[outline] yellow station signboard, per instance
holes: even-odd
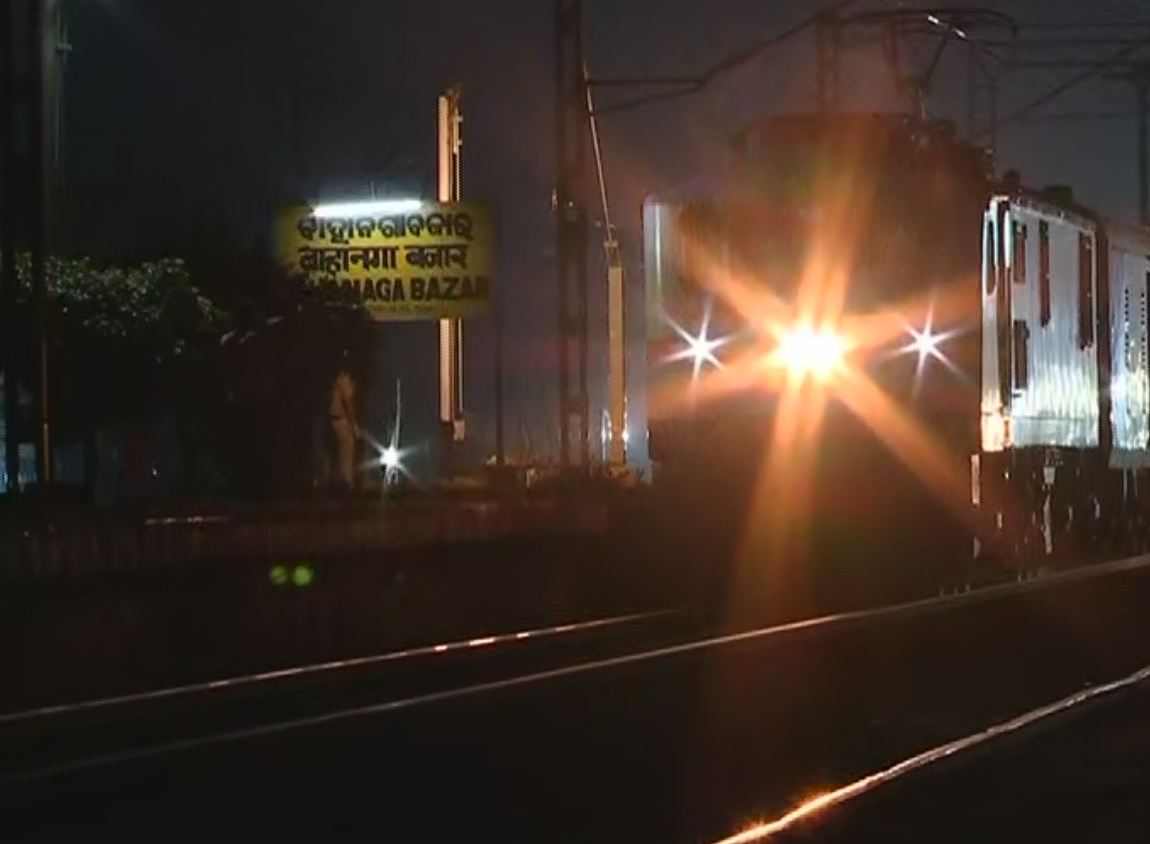
[[[488,210],[479,204],[392,200],[293,207],[284,212],[277,231],[277,249],[284,265],[312,285],[340,289],[358,298],[374,320],[410,320],[466,317],[484,311],[490,304],[495,230]]]

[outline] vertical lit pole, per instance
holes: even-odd
[[[618,254],[619,246],[612,233],[607,248],[609,253],[614,253],[608,264],[608,354],[609,358],[608,375],[609,408],[611,429],[610,462],[620,467],[626,463],[626,415],[625,312],[623,266]]]
[[[463,348],[462,321],[458,319],[440,319],[439,324],[439,416],[444,435],[444,446],[450,455],[454,450],[454,444],[464,441],[465,431],[463,400]],[[460,91],[458,86],[454,86],[440,96],[438,102],[438,199],[442,202],[458,202],[461,198],[461,183],[460,160],[461,136]],[[454,461],[447,459],[448,471],[454,471]]]
[[[611,219],[605,171],[591,86],[586,84],[587,70],[584,62],[583,71],[586,94],[587,113],[598,182],[605,235],[604,248],[607,271],[608,402],[608,408],[610,442],[606,458],[612,465],[621,466],[626,463],[626,429],[625,406],[626,385],[625,356],[626,339],[625,330],[625,292],[623,268],[618,240]]]

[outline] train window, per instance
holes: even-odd
[[[1147,332],[1148,326],[1148,309],[1147,297],[1150,286],[1150,270],[1146,274],[1146,285],[1139,292],[1139,309],[1140,343],[1138,359],[1138,369],[1145,371],[1148,361],[1148,336]]]
[[[1027,225],[1022,222],[1015,222],[1013,226],[1012,260],[1013,280],[1014,284],[1025,284],[1027,272],[1026,247],[1027,235]]]
[[[993,295],[996,289],[996,278],[994,261],[995,245],[993,221],[987,219],[985,229],[984,256],[984,270],[986,295]]]
[[[1122,325],[1122,333],[1125,339],[1125,365],[1128,371],[1132,367],[1131,342],[1132,333],[1131,331],[1130,310],[1130,304],[1131,292],[1129,286],[1123,286]]]
[[[1014,320],[1013,325],[1013,386],[1015,392],[1027,389],[1028,384],[1029,368],[1029,351],[1028,346],[1029,330],[1025,320]]]
[[[1040,325],[1045,326],[1050,323],[1051,315],[1050,259],[1050,249],[1049,226],[1048,221],[1040,221],[1039,228],[1039,287]]]
[[[1088,234],[1082,231],[1079,235],[1078,297],[1079,347],[1085,349],[1093,344],[1095,339],[1094,324],[1094,301],[1093,244]]]

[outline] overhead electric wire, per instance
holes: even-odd
[[[860,0],[837,0],[797,23],[716,63],[697,76],[678,76],[589,79],[587,84],[606,87],[675,86],[670,90],[657,91],[598,107],[591,114],[599,115],[629,110],[697,93],[717,78],[747,63],[765,51],[816,25],[820,19],[844,10]],[[1122,48],[1066,81],[1056,84],[1038,98],[996,122],[997,129],[1025,118],[1032,112],[1150,44],[1150,36],[1133,39],[1094,39],[1098,45],[1123,44]],[[1015,64],[997,52],[996,47],[1013,47],[1019,44],[1034,46],[1064,46],[1081,45],[1083,40],[1036,39],[1025,41],[987,41],[968,37],[968,43],[1005,66],[1011,67]],[[1021,30],[1150,28],[1150,21],[1083,24],[1064,23],[1022,25]],[[975,133],[973,137],[984,137],[996,128],[987,126]]]
[[[1150,29],[1150,19],[1141,21],[1111,21],[1089,22],[1085,21],[1073,22],[1023,23],[1020,27],[1025,31],[1054,31],[1065,30],[1080,31],[1118,29],[1132,29],[1137,28]]]
[[[1117,64],[1150,44],[1150,35],[1133,42],[1104,58],[1097,64],[1088,68],[1053,87],[1035,99],[998,121],[995,126],[1000,129],[1007,124],[1018,121],[1079,85],[1097,76],[1104,70]],[[986,127],[973,135],[980,138],[990,133],[996,127]]]
[[[1025,38],[1010,40],[992,39],[984,42],[987,46],[996,47],[1009,47],[1013,49],[1039,49],[1118,46],[1129,44],[1139,39],[1128,37],[1110,37],[1104,38],[1081,37],[1077,38]]]
[[[601,146],[591,85],[585,85],[586,103],[595,164],[605,229],[608,243],[613,236],[613,229],[611,221],[606,182]],[[587,63],[584,57],[583,64],[584,79],[588,77]]]
[[[1023,118],[1021,122],[1031,123],[1036,122],[1044,122],[1075,121],[1125,119],[1134,119],[1137,115],[1136,111],[1103,111],[1042,114]]]
[[[1116,40],[1102,43],[1113,43],[1125,45],[1124,49],[1091,63],[1071,60],[1064,62],[1046,64],[1041,62],[1018,62],[1000,53],[997,47],[1014,47],[1019,41],[992,41],[970,37],[965,39],[976,51],[975,56],[984,74],[990,75],[990,70],[983,62],[979,54],[992,58],[1007,70],[1026,69],[1039,70],[1039,75],[1051,85],[1051,89],[1038,99],[1016,112],[972,134],[973,138],[983,137],[997,131],[1006,123],[1021,120],[1044,120],[1046,116],[1027,117],[1030,111],[1041,106],[1097,73],[1119,62],[1129,54],[1150,43],[1150,38]],[[1084,67],[1090,71],[1065,82],[1055,82],[1050,75],[1042,71],[1051,67]],[[1097,119],[1111,119],[1126,116],[1125,112],[1096,112]],[[1049,115],[1051,120],[1090,119],[1085,112],[1074,116]],[[1035,24],[1023,24],[1018,29],[1023,32],[1046,28]],[[1150,28],[1150,21],[1140,23],[1131,22],[1129,26]],[[1083,44],[1079,41],[1063,41],[1064,46],[1074,46]],[[1070,25],[1056,25],[1056,28],[1070,28]],[[1099,24],[1104,29],[1110,24]],[[1127,24],[1114,24],[1124,28]]]
[[[861,0],[837,0],[826,5],[810,16],[777,33],[766,38],[715,63],[695,77],[665,77],[589,80],[588,85],[636,86],[665,84],[682,86],[669,91],[658,91],[599,107],[594,113],[604,114],[628,110],[698,92],[719,77],[749,62],[765,51],[784,42],[817,24],[821,18],[838,13],[855,4]]]

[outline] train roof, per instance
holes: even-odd
[[[1061,197],[1050,196],[1047,192],[1023,188],[1016,188],[995,192],[995,200],[1005,199],[1024,208],[1028,208],[1046,216],[1066,221],[1085,228],[1094,228],[1100,223],[1101,217],[1092,209]]]
[[[1078,202],[1043,191],[1022,187],[996,193],[996,198],[1006,198],[1050,216],[1059,217],[1083,226],[1102,226],[1113,243],[1120,245],[1129,251],[1150,255],[1150,227],[1102,214]]]

